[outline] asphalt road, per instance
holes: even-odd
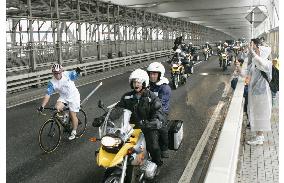
[[[108,105],[118,101],[125,92],[130,90],[128,83],[128,79],[130,72],[111,78],[103,80],[103,85],[89,100],[84,108],[88,116],[88,122],[87,131],[83,137],[69,142],[65,134],[58,149],[54,152],[50,154],[43,153],[38,144],[38,134],[40,127],[49,116],[42,117],[36,113],[36,108],[41,105],[41,100],[37,100],[11,108],[7,109],[6,134],[6,169],[7,181],[12,183],[23,182],[46,183],[44,182],[93,183],[100,182],[103,175],[104,169],[97,166],[95,159],[95,151],[100,144],[87,141],[91,137],[98,136],[98,130],[92,127],[91,123],[94,117],[101,116],[102,112],[97,106],[98,99],[102,99],[106,105]],[[170,158],[165,160],[158,179],[160,183],[174,183],[178,181],[200,138],[216,106],[221,98],[225,85],[229,83],[232,66],[228,71],[224,72],[219,68],[217,57],[213,55],[208,62],[202,62],[195,67],[195,72],[188,80],[186,85],[172,91],[170,119],[180,119],[184,121],[184,137],[183,142],[179,150],[170,152]],[[78,88],[81,94],[81,99],[87,96],[98,83],[98,82]],[[54,104],[59,95],[53,95],[50,102],[50,105]],[[169,67],[166,63],[166,75],[169,79]]]

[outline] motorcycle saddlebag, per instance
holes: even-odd
[[[183,121],[179,120],[169,120],[168,122],[168,126],[169,132],[168,130],[169,147],[170,150],[178,150],[182,141],[183,137]]]

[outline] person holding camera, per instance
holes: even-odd
[[[256,136],[246,142],[250,145],[259,145],[263,144],[264,140],[264,134],[263,136],[264,131],[271,131],[271,123],[270,123],[272,104],[271,97],[271,93],[269,84],[261,72],[265,73],[269,81],[272,77],[272,63],[268,60],[268,56],[269,56],[271,52],[271,48],[267,46],[262,46],[259,39],[252,39],[249,48],[250,55],[251,59],[251,63],[249,67],[248,75],[250,80],[248,87],[248,113],[251,130],[256,132]]]

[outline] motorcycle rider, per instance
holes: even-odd
[[[203,49],[207,49],[208,55],[208,57],[211,56],[212,52],[212,48],[210,44],[208,43],[210,42],[206,42],[204,46],[203,45]],[[203,54],[206,55],[206,53]],[[207,59],[208,59],[208,58],[207,57]]]
[[[186,53],[189,53],[188,46],[184,43],[182,43],[181,46],[180,46],[182,51]]]
[[[227,54],[228,58],[228,65],[231,65],[231,63],[233,60],[233,50],[232,46],[229,46],[228,43],[225,42],[224,45],[224,52]]]
[[[160,99],[152,92],[147,88],[149,84],[149,77],[146,71],[139,69],[135,69],[131,74],[129,78],[129,83],[132,91],[125,93],[121,98],[121,99],[115,108],[118,109],[129,109],[132,113],[130,121],[135,123],[135,128],[141,128],[142,131],[145,137],[146,143],[146,147],[150,154],[153,162],[157,164],[159,168],[163,163],[161,159],[161,152],[159,144],[159,130],[163,125],[165,121],[163,112],[161,107],[162,105]]]
[[[208,48],[210,51],[210,55],[212,51],[212,46],[208,43],[210,42],[206,42],[205,44],[205,48]]]
[[[173,50],[175,51],[179,46],[180,45],[183,43],[184,43],[184,39],[183,36],[179,36],[181,37],[177,37],[174,42],[174,45]]]
[[[150,91],[154,92],[154,94],[160,98],[162,105],[162,109],[165,115],[165,119],[167,122],[168,117],[170,101],[171,93],[171,89],[169,85],[169,80],[165,77],[164,76],[165,72],[165,68],[164,67],[161,63],[157,62],[153,62],[148,66],[147,70],[150,80]],[[168,129],[166,125],[166,123],[159,131],[160,138],[160,142],[161,154],[163,158],[167,158],[169,157],[168,152]]]
[[[196,48],[194,47],[193,46],[192,42],[189,42],[188,48],[188,52],[190,53],[192,59],[191,60],[191,61],[196,60],[197,61],[198,60],[197,57],[198,56],[196,52]]]
[[[210,56],[213,55],[213,50],[212,46],[208,43],[209,48],[210,52]]]
[[[188,50],[191,54],[193,47],[192,42],[189,42],[188,45]]]
[[[180,50],[182,49],[178,49],[177,48],[176,53],[177,58],[180,58],[181,63],[184,67],[185,72],[183,73],[186,74],[188,76],[191,72],[191,68],[193,64],[190,61],[187,54],[185,53],[187,52]]]
[[[219,41],[217,48],[217,54],[220,55],[221,55],[222,47],[222,41]]]
[[[227,42],[225,42],[223,43],[222,52],[225,52],[227,55],[229,52],[229,50],[230,48]]]

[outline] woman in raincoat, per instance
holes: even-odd
[[[249,119],[252,131],[256,131],[256,136],[247,142],[248,144],[253,145],[260,145],[264,143],[264,138],[263,131],[271,131],[271,125],[270,121],[271,117],[272,104],[271,91],[268,83],[264,77],[262,76],[261,71],[265,72],[270,82],[272,75],[272,63],[268,60],[268,56],[269,56],[271,52],[271,48],[266,46],[259,46],[259,39],[252,39],[249,50],[252,57],[252,61],[249,70],[249,74],[250,80],[248,88],[248,111]]]

